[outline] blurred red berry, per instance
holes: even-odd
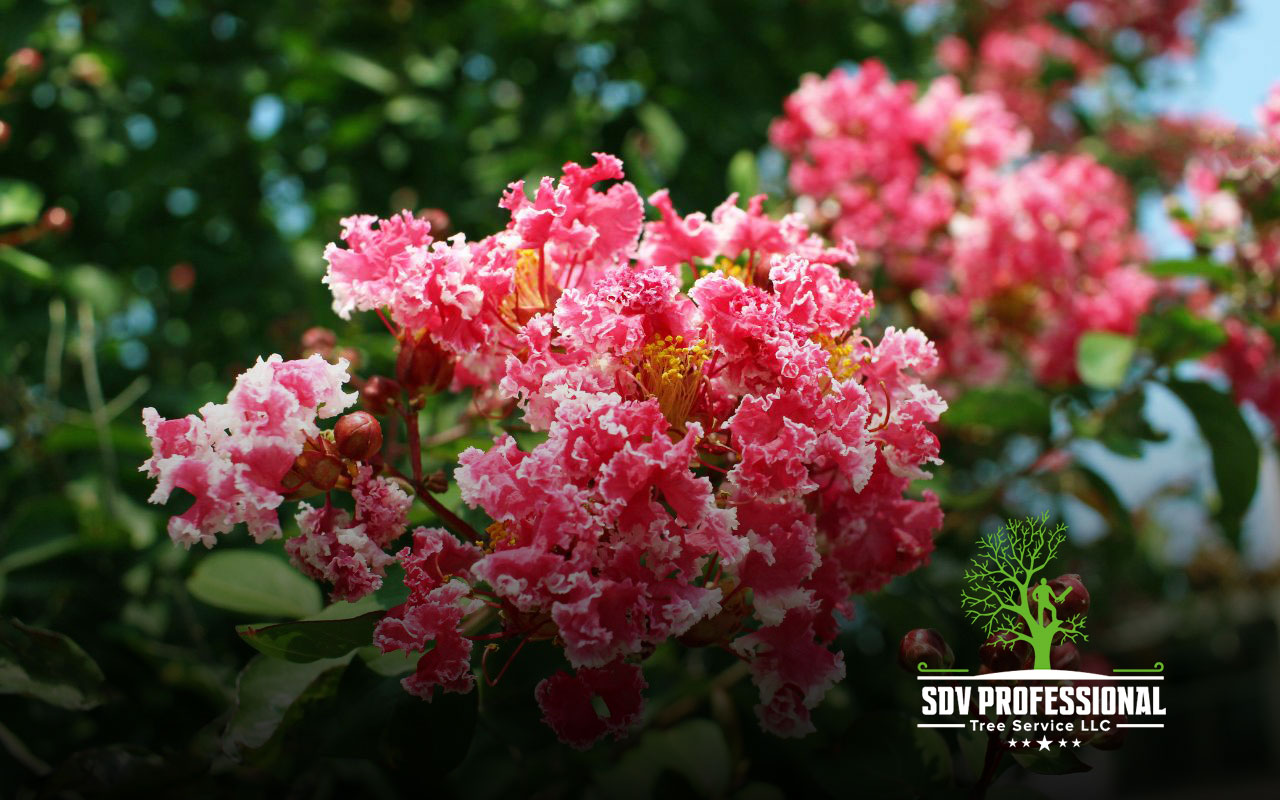
[[[193,265],[188,262],[180,262],[173,265],[168,272],[168,282],[171,289],[176,292],[184,293],[192,289],[196,280],[196,271]]]
[[[52,232],[61,234],[70,231],[72,224],[72,218],[69,212],[64,208],[57,205],[46,210],[42,217],[41,226],[47,230]]]
[[[43,68],[43,56],[35,48],[25,47],[12,53],[6,61],[6,71],[12,75],[14,80],[22,80],[34,76]]]

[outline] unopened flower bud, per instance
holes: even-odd
[[[43,68],[43,56],[35,48],[25,47],[12,53],[6,61],[6,70],[12,75],[14,80],[22,80],[34,76]]]
[[[921,662],[929,669],[950,668],[955,662],[953,651],[939,632],[933,629],[913,629],[903,636],[899,644],[898,660],[901,667],[911,674],[918,673]]]
[[[1078,648],[1073,643],[1065,643],[1052,646],[1050,654],[1050,667],[1056,670],[1079,671],[1081,666],[1081,656]]]
[[[327,359],[336,345],[337,339],[333,331],[327,328],[318,326],[307,329],[302,335],[301,342],[304,356],[318,354]]]
[[[382,376],[372,376],[361,389],[361,399],[364,406],[374,414],[386,414],[390,406],[394,404],[400,393],[401,387],[392,379]]]
[[[446,388],[452,379],[454,363],[453,356],[435,343],[427,333],[416,334],[406,331],[402,338],[397,359],[397,378],[401,384],[411,391],[426,394],[434,394]]]
[[[7,146],[12,134],[12,126],[0,119],[0,148]]]
[[[334,435],[338,451],[344,457],[363,462],[368,461],[378,454],[382,446],[383,437],[379,422],[372,414],[364,411],[357,411],[341,417],[335,426]]]
[[[443,209],[432,207],[419,210],[417,217],[430,223],[432,236],[438,240],[447,239],[451,233],[451,221],[449,216]]]
[[[992,672],[1000,672],[1031,669],[1034,662],[1034,652],[1030,644],[1007,631],[993,633],[978,650],[981,663],[988,666]]]

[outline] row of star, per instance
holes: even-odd
[[[1039,740],[1033,740],[1025,739],[1020,741],[1016,740],[1010,740],[1007,745],[1012,748],[1020,747],[1029,748],[1033,743],[1039,745],[1039,751],[1048,751],[1053,742],[1045,737]],[[1069,743],[1076,748],[1081,747],[1082,743],[1080,739],[1074,739],[1069,741],[1065,739],[1059,739],[1058,744],[1062,747],[1067,747]]]

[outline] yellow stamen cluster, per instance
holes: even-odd
[[[498,550],[518,546],[518,538],[515,532],[510,530],[504,521],[497,521],[485,528],[489,539],[486,548],[490,553]]]
[[[733,260],[723,256],[719,256],[716,260],[714,265],[716,270],[749,286],[754,284],[754,270],[748,266],[740,264]]]
[[[862,365],[852,359],[853,343],[847,340],[838,342],[828,335],[819,333],[813,335],[812,339],[822,346],[829,354],[828,367],[833,379],[841,382],[846,381],[853,377]]]
[[[704,340],[685,342],[684,336],[668,336],[656,338],[642,347],[632,360],[637,381],[648,394],[657,399],[664,415],[674,428],[682,428],[696,401],[703,378],[702,367],[712,355]]]
[[[538,251],[531,249],[522,249],[517,252],[517,259],[513,277],[514,291],[504,301],[501,308],[503,315],[517,324],[522,325],[535,316],[551,309],[558,290],[541,259]]]

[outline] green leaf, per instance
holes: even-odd
[[[1231,268],[1206,258],[1194,258],[1192,259],[1169,259],[1150,262],[1146,267],[1147,273],[1160,277],[1197,277],[1204,278],[1218,284],[1229,284],[1235,276]]]
[[[1233,544],[1239,544],[1241,521],[1251,502],[1257,488],[1260,457],[1259,447],[1233,398],[1204,383],[1174,380],[1167,384],[1191,412],[1211,452],[1215,480],[1221,500],[1217,518]]]
[[[52,266],[46,261],[14,247],[8,246],[0,246],[0,267],[7,267],[23,278],[27,280],[39,283],[48,283],[53,279],[54,273]]]
[[[1136,348],[1136,342],[1133,337],[1107,332],[1093,331],[1084,334],[1079,340],[1077,352],[1077,370],[1083,382],[1092,388],[1106,390],[1118,388],[1123,382]]]
[[[71,639],[55,632],[25,625],[16,619],[0,620],[0,694],[18,694],[37,699],[63,708],[79,710],[96,707],[104,701],[105,678],[98,665]]]
[[[374,91],[390,95],[398,88],[399,80],[395,74],[377,62],[358,54],[343,50],[334,50],[330,55],[330,62],[335,71],[341,75]]]
[[[737,193],[742,197],[750,197],[759,193],[760,181],[755,153],[744,149],[736,153],[730,161],[727,172],[727,188],[730,193]]]
[[[951,402],[943,417],[944,423],[955,428],[983,428],[1001,431],[1019,431],[1047,433],[1050,427],[1050,403],[1044,394],[1031,387],[1006,386],[970,390]]]
[[[0,226],[25,225],[35,222],[38,218],[43,204],[43,193],[34,185],[24,181],[9,179],[0,179]]]
[[[672,116],[661,106],[651,103],[647,103],[638,109],[636,113],[653,148],[653,156],[658,165],[668,175],[675,170],[685,152],[686,142],[684,134]]]
[[[375,611],[351,619],[303,621],[266,625],[237,625],[237,631],[243,640],[265,655],[298,663],[303,663],[339,657],[371,643],[374,629],[385,612]]]
[[[311,661],[305,664],[294,663],[266,657],[256,657],[246,666],[237,679],[235,707],[222,738],[224,746],[231,752],[261,747],[275,734],[289,709],[305,693],[315,688],[325,674],[335,670],[340,671],[350,661],[350,657]],[[336,685],[337,676],[331,677]]]
[[[322,608],[322,596],[319,588],[285,561],[267,553],[248,550],[212,552],[199,563],[187,581],[187,588],[194,597],[209,605],[226,610],[269,617],[297,618],[316,613]]]
[[[710,720],[694,719],[665,730],[645,732],[639,745],[625,754],[617,766],[600,776],[599,782],[605,796],[617,798],[649,798],[654,796],[656,787],[663,772],[669,770],[683,777],[695,791],[694,797],[722,797],[728,789],[732,775],[730,753],[721,728]]]
[[[1172,363],[1186,359],[1194,359],[1218,349],[1226,340],[1226,335],[1219,323],[1197,316],[1183,306],[1177,306],[1158,314],[1152,314],[1143,318],[1140,340],[1144,348],[1151,351],[1162,363]]]

